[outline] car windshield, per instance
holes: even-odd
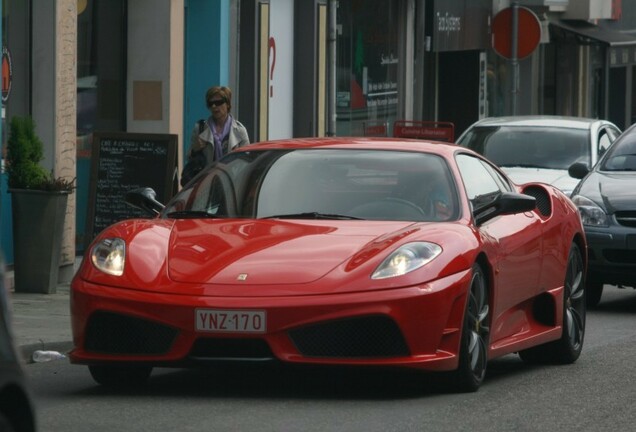
[[[162,212],[162,217],[173,218],[233,217],[244,218],[334,219],[342,220],[355,219],[421,221],[451,220],[458,217],[458,201],[456,188],[445,159],[433,154],[385,150],[331,149],[283,149],[279,150],[260,150],[232,153],[208,169],[195,181],[175,196]]]
[[[610,148],[601,163],[601,170],[606,171],[636,171],[636,137],[626,134],[623,138],[616,141]]]
[[[576,162],[582,162],[589,165],[591,160],[589,131],[585,129],[575,129],[544,126],[540,127],[501,126],[497,127],[475,127],[464,136],[459,144],[476,151],[501,167],[526,167],[568,170],[569,166]]]

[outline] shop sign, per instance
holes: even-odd
[[[625,46],[621,47],[610,47],[609,52],[609,59],[610,67],[621,67],[636,64],[636,46]]]
[[[492,4],[490,0],[435,0],[432,17],[427,21],[429,29],[426,33],[432,36],[432,50],[436,52],[466,50],[486,50],[489,46],[489,18]]]
[[[9,49],[5,46],[3,46],[2,51],[2,103],[7,103],[11,90],[12,80],[12,58]]]
[[[398,120],[394,122],[393,136],[395,137],[421,139],[434,140],[439,141],[450,142],[454,142],[454,124],[450,122],[434,121],[420,121]]]

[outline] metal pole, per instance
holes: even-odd
[[[328,96],[327,98],[328,102],[327,112],[328,118],[326,136],[336,136],[336,48],[337,22],[336,14],[337,10],[337,0],[329,0],[328,35],[328,47],[329,51],[328,70],[329,77]]]
[[[512,3],[512,21],[511,44],[511,66],[512,72],[511,95],[512,115],[517,115],[517,103],[519,76],[518,47],[518,21],[519,5],[516,1]]]

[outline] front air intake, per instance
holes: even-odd
[[[385,316],[367,316],[363,317],[320,323],[307,326],[289,331],[289,336],[301,354],[308,357],[353,358],[375,358],[398,357],[409,355],[409,351],[400,329],[393,320]]]
[[[92,314],[87,325],[85,341],[85,349],[91,352],[109,354],[140,355],[158,355],[168,353],[178,333],[176,329],[159,323],[139,318],[106,311],[99,311]]]

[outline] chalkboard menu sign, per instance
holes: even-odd
[[[157,194],[157,200],[165,204],[176,192],[178,187],[177,144],[177,135],[170,134],[114,133],[97,132],[94,136],[92,152],[92,160],[86,230],[86,247],[99,232],[113,223],[126,219],[149,216],[125,203],[125,194],[131,190],[140,187],[151,187]]]

